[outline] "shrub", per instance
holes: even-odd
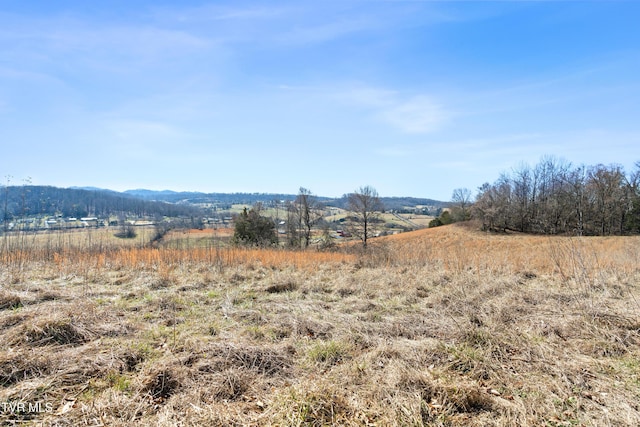
[[[255,206],[249,210],[245,208],[241,214],[235,220],[235,227],[233,241],[237,244],[243,244],[257,246],[268,246],[277,244],[277,237],[274,223],[271,219],[261,216],[259,206]]]
[[[132,239],[136,237],[137,235],[133,226],[131,225],[126,225],[118,232],[113,235],[116,237],[126,239]]]

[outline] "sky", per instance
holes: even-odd
[[[0,0],[0,175],[3,185],[93,186],[120,191],[131,189],[219,192],[297,193],[301,186],[320,196],[337,197],[369,184],[382,196],[408,196],[450,200],[454,188],[476,188],[523,164],[535,165],[544,156],[553,156],[576,165],[619,164],[631,172],[640,155],[640,1],[555,1],[285,0],[155,1],[137,0],[100,2]]]

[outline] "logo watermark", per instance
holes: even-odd
[[[53,413],[53,403],[40,401],[7,401],[5,402],[0,402],[0,414],[11,414],[17,415],[20,414]]]

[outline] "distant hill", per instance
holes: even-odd
[[[448,206],[449,203],[432,199],[408,197],[380,197],[380,201],[383,203],[385,211],[393,211],[401,213],[406,212],[413,212],[417,210],[424,210],[425,213],[436,215],[444,208]],[[349,208],[346,195],[337,199],[325,199],[323,202],[327,205],[345,209]]]
[[[259,202],[269,206],[275,201],[281,202],[295,200],[296,194],[244,193],[221,193],[179,192],[168,190],[157,191],[144,189],[137,189],[121,192],[93,187],[83,187],[61,188],[49,186],[33,186],[9,186],[0,189],[0,220],[10,220],[23,217],[40,215],[47,216],[80,217],[93,216],[106,217],[117,215],[156,217],[193,217],[210,215],[212,211],[229,209],[233,204],[244,204],[251,205]],[[447,203],[435,200],[407,197],[381,197],[386,210],[409,211],[424,207],[431,211],[444,207]],[[347,208],[346,197],[334,198],[317,196],[318,201],[328,206]]]
[[[202,209],[188,205],[184,206],[164,202],[144,200],[130,195],[109,190],[99,189],[61,188],[49,186],[9,186],[1,189],[0,194],[0,219],[12,220],[17,218],[42,215],[47,216],[78,217],[96,216],[105,218],[114,215],[141,216],[165,216],[169,217],[192,216],[202,216]]]
[[[146,199],[163,200],[161,199],[171,198],[181,193],[169,190],[155,191],[156,190],[141,189],[134,189],[132,190],[127,190],[122,193],[136,197]],[[190,192],[184,194],[199,194],[201,193]]]
[[[142,189],[126,190],[124,194],[148,200],[163,201],[172,203],[193,204],[253,204],[257,202],[268,203],[278,200],[291,200],[295,199],[296,195],[286,194],[257,193],[213,193],[191,192],[177,192],[168,190],[158,191]]]
[[[75,190],[80,190],[91,191],[96,192],[96,191],[113,193],[114,194],[119,194],[118,192],[113,190],[100,188],[99,187],[85,186],[81,187],[77,186],[71,186],[73,187],[68,187],[68,189]]]
[[[381,200],[387,210],[403,211],[417,207],[427,207],[431,210],[441,209],[448,206],[450,203],[426,198],[402,197],[382,197]]]
[[[128,190],[123,193],[148,200],[164,201],[174,203],[185,203],[200,204],[204,203],[217,204],[253,204],[259,202],[267,204],[271,203],[275,200],[281,201],[295,200],[297,194],[267,193],[213,193],[191,192],[178,192],[167,190],[157,191],[142,189]],[[403,197],[380,197],[386,210],[395,210],[400,211],[408,209],[413,209],[418,206],[427,206],[436,209],[446,207],[449,203],[427,198]],[[316,196],[319,202],[332,206],[343,208],[347,208],[347,203],[346,196],[335,198]]]

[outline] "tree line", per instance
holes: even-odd
[[[545,157],[534,167],[524,164],[504,173],[492,184],[486,183],[479,188],[471,214],[481,221],[483,230],[505,231],[511,230],[529,233],[547,234],[606,235],[640,234],[640,162],[636,162],[634,171],[626,172],[621,165],[613,165],[575,166],[566,161],[552,157]],[[453,200],[453,212],[460,205]]]
[[[15,186],[5,185],[0,187],[0,222],[31,216],[40,216],[85,217],[89,216],[106,217],[125,214],[140,217],[173,217],[202,215],[202,209],[195,206],[173,204],[162,202],[143,200],[117,192],[59,188],[50,186],[39,186],[29,185]]]

